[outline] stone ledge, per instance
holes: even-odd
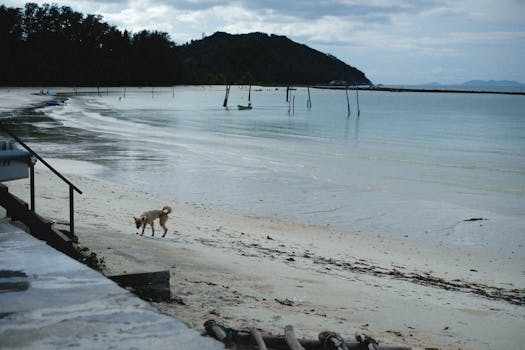
[[[170,284],[170,277],[169,270],[159,270],[161,271],[156,271],[140,273],[133,273],[118,275],[106,276],[110,279],[115,282],[120,286],[126,288],[130,288],[136,295],[145,300],[154,301],[166,301],[171,299]]]
[[[179,319],[162,314],[152,306],[97,272],[52,248],[4,220],[0,219],[0,270],[17,272],[0,275],[0,282],[12,287],[13,283],[23,282],[25,287],[2,291],[0,301],[0,336],[2,348],[21,349],[53,349],[73,347],[84,349],[148,349],[170,349],[174,348],[191,350],[210,349],[225,349],[222,344],[210,338],[201,336],[196,330],[190,328]],[[15,277],[24,281],[13,281]]]

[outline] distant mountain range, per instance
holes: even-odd
[[[504,80],[472,80],[465,82],[460,85],[467,86],[490,86],[509,87],[518,87],[525,86],[525,84],[520,83],[516,81]]]
[[[525,84],[516,81],[506,80],[472,80],[459,84],[442,84],[438,82],[435,82],[423,84],[420,86],[428,86],[433,87],[446,86],[479,87],[525,87]]]

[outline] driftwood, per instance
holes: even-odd
[[[289,350],[301,349],[308,350],[410,350],[410,347],[400,346],[379,345],[375,340],[361,333],[356,333],[356,338],[357,342],[345,342],[341,336],[333,332],[323,332],[319,334],[319,340],[296,339],[292,326],[285,327],[285,335],[277,336],[260,336],[265,348],[259,346],[257,341],[252,332],[233,330],[217,323],[213,320],[209,320],[205,322],[205,327],[207,334],[222,342],[228,347],[238,349],[248,349]],[[292,336],[300,347],[296,348],[290,346],[289,342]]]
[[[463,220],[463,221],[467,222],[478,221],[486,220],[486,219],[479,217],[474,217],[476,218],[471,218]]]
[[[348,350],[348,347],[345,342],[343,338],[338,334],[334,332],[324,331],[326,332],[321,332],[318,336],[319,340],[323,347],[323,349],[330,350]]]
[[[256,328],[251,328],[250,331],[250,333],[254,339],[257,344],[259,350],[267,350],[267,348],[261,335],[258,330],[254,329]]]
[[[295,332],[292,325],[287,325],[284,330],[286,341],[288,345],[291,350],[305,350],[302,346],[297,339],[295,335]]]
[[[227,337],[225,331],[217,325],[215,324],[213,324],[209,326],[209,330],[207,329],[209,332],[211,330],[212,335],[218,340],[223,341],[225,341]]]
[[[362,344],[366,345],[367,349],[372,350],[377,350],[379,349],[379,345],[374,339],[369,337],[361,332],[356,332],[355,337],[357,341],[361,344]]]

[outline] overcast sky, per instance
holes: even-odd
[[[525,0],[279,0],[247,0],[231,1],[209,0],[74,0],[66,1],[54,0],[49,2],[72,7],[75,11],[102,15],[105,21],[120,28],[135,32],[144,29],[165,31],[177,45],[219,31],[234,33],[262,32],[284,35],[295,41],[332,55],[361,70],[376,84],[459,83],[473,79],[492,80],[517,80],[525,84]],[[22,7],[26,1],[8,0],[2,3],[7,6]],[[46,1],[32,1],[41,4]]]

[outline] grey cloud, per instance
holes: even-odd
[[[401,13],[416,13],[440,6],[437,0],[415,0],[393,1],[390,4],[382,6],[376,5],[371,5],[366,1],[351,3],[339,0],[250,0],[225,1],[217,0],[161,0],[161,2],[181,10],[203,10],[215,6],[235,4],[239,5],[249,10],[268,12],[273,12],[278,15],[283,15],[301,18],[307,20],[312,20],[326,16],[341,16],[346,17],[359,16],[375,22],[388,22],[390,15]]]

